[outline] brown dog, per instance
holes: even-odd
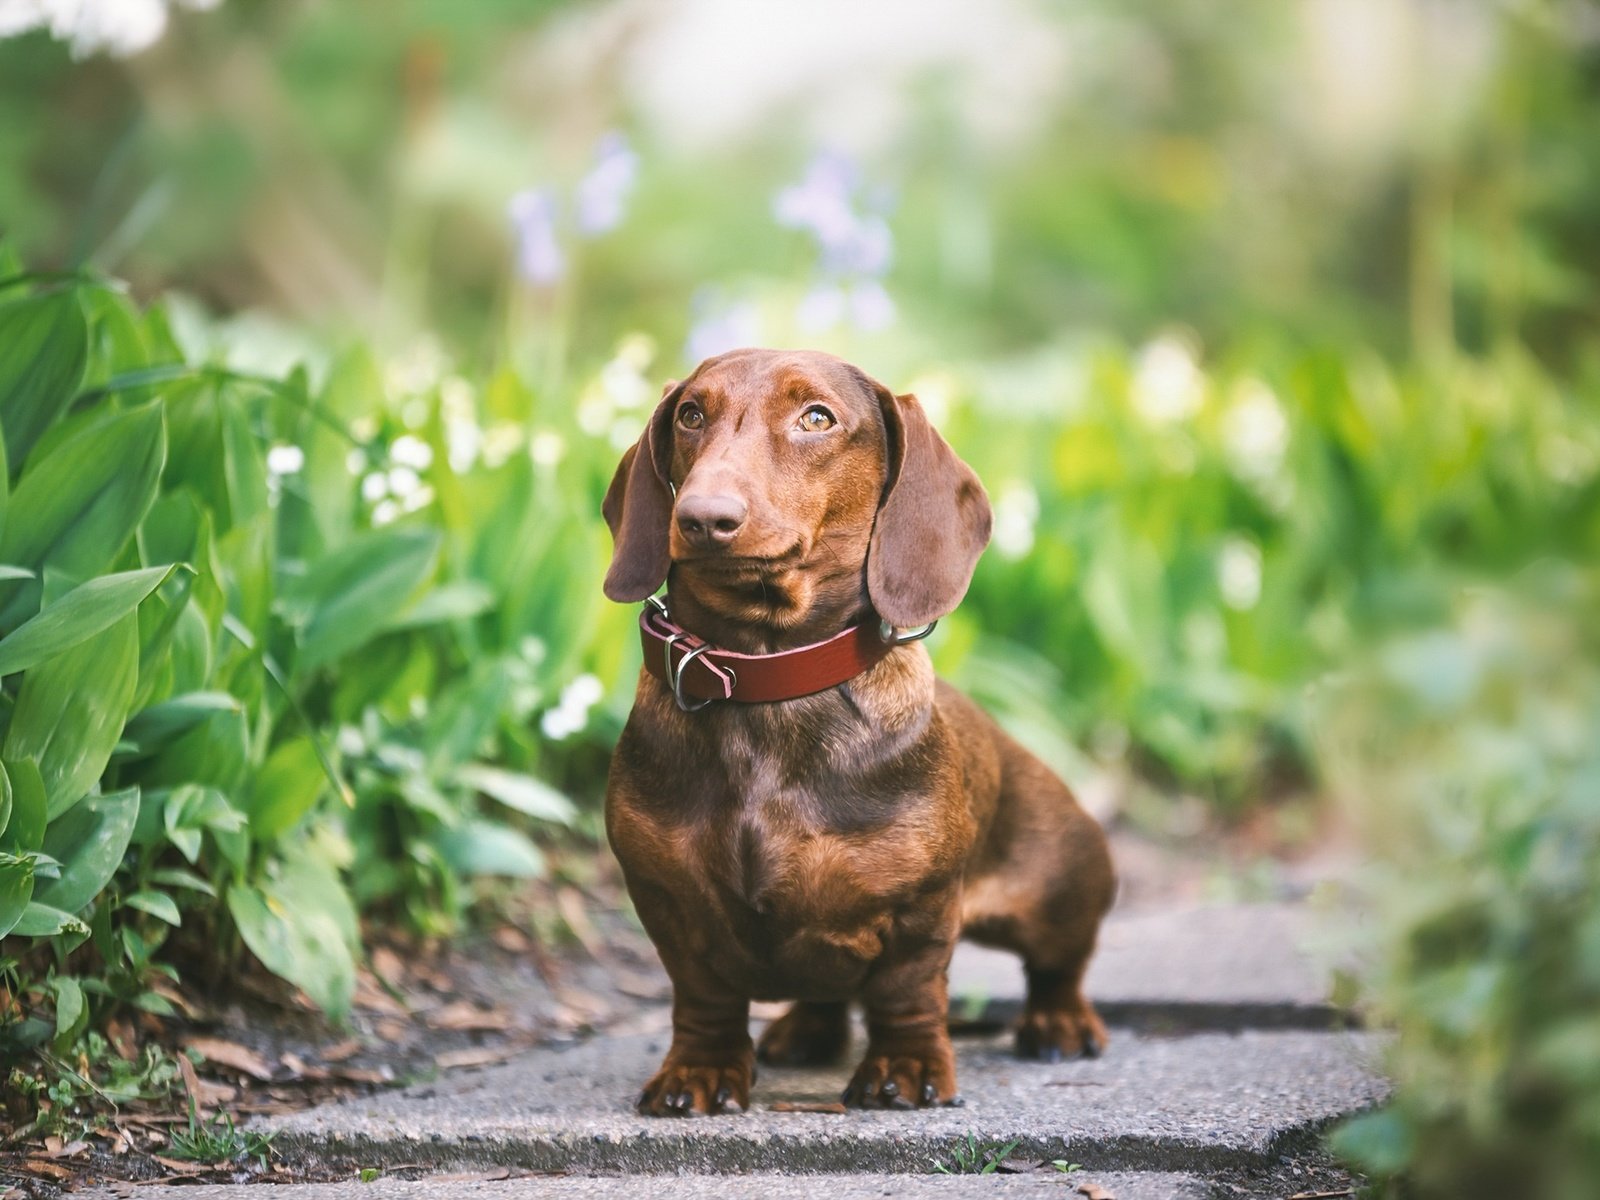
[[[1080,984],[1115,885],[1104,836],[1059,780],[965,697],[935,679],[924,647],[899,643],[892,630],[926,625],[958,605],[990,532],[991,512],[981,483],[932,428],[914,396],[896,396],[852,366],[822,353],[739,350],[707,360],[686,381],[669,385],[637,445],[625,454],[603,504],[616,544],[604,591],[613,601],[645,601],[670,577],[670,618],[652,613],[666,664],[642,673],[634,707],[613,758],[606,808],[608,834],[635,904],[673,982],[673,1043],[637,1100],[640,1111],[661,1116],[748,1108],[755,1063],[833,1063],[847,1048],[849,1001],[865,1005],[869,1045],[843,1096],[853,1106],[905,1107],[959,1101],[947,1023],[947,968],[958,936],[1016,951],[1027,966],[1028,996],[1015,1043],[1020,1056],[1050,1060],[1099,1052],[1107,1037]],[[762,703],[693,700],[775,663],[817,662],[814,651],[765,658],[830,639],[863,655],[868,667],[844,682],[794,698]],[[752,1047],[748,1024],[751,999],[797,1001]],[[727,669],[703,671],[703,691],[684,696],[681,679],[719,657]]]

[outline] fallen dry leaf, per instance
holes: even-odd
[[[199,1107],[201,1103],[201,1086],[193,1062],[187,1054],[179,1053],[175,1057],[186,1094],[189,1100],[194,1106]]]
[[[593,925],[588,914],[588,907],[581,893],[570,885],[558,889],[556,895],[557,909],[569,929],[592,958],[602,961],[605,956],[604,942]]]
[[[492,1047],[475,1047],[443,1052],[435,1055],[435,1062],[438,1067],[445,1069],[488,1065],[506,1060],[525,1049],[525,1045],[519,1042],[515,1042]]]
[[[406,1021],[391,1018],[378,1021],[374,1028],[378,1035],[385,1040],[391,1042],[402,1042],[406,1041],[411,1031],[410,1027]]]
[[[782,1113],[808,1113],[845,1114],[848,1108],[841,1102],[810,1102],[776,1101],[769,1106],[770,1111]]]
[[[483,1010],[465,999],[451,1003],[427,1015],[425,1021],[432,1028],[444,1030],[500,1032],[511,1028],[514,1022],[510,1014],[500,1010]]]
[[[370,1011],[398,1017],[407,1016],[407,1008],[387,992],[373,975],[363,971],[358,974],[357,984],[353,999],[354,1006]]]
[[[204,1173],[212,1169],[205,1165],[153,1154],[148,1157],[170,1170],[181,1175],[194,1175]]]
[[[495,944],[508,953],[517,954],[527,954],[531,949],[531,944],[526,934],[521,930],[511,926],[500,926],[492,932],[491,937]]]
[[[224,1039],[204,1037],[190,1038],[185,1046],[200,1053],[207,1062],[230,1068],[265,1082],[273,1078],[273,1070],[260,1055],[247,1047]]]
[[[1089,1200],[1115,1200],[1114,1195],[1100,1185],[1090,1181],[1086,1181],[1077,1186],[1076,1193],[1085,1197]]]
[[[29,1157],[24,1161],[24,1166],[27,1170],[53,1179],[64,1180],[72,1178],[73,1174],[72,1170],[42,1157]]]
[[[431,1175],[427,1177],[429,1184],[440,1183],[462,1183],[496,1181],[508,1179],[511,1173],[508,1167],[498,1167],[481,1172],[435,1175]]]
[[[361,1042],[355,1038],[348,1038],[323,1048],[317,1053],[324,1062],[333,1063],[341,1062],[358,1053],[362,1048]]]
[[[372,952],[369,959],[373,973],[391,986],[398,988],[405,982],[405,968],[402,958],[389,946],[377,946]]]
[[[107,1036],[117,1054],[126,1061],[133,1062],[137,1057],[137,1045],[132,1026],[126,1018],[118,1017],[107,1024],[106,1030]]]
[[[1297,1193],[1289,1197],[1288,1200],[1337,1200],[1355,1195],[1354,1189],[1347,1188],[1338,1190],[1324,1191],[1309,1191]]]
[[[80,1140],[75,1140],[69,1143],[64,1143],[60,1137],[52,1135],[44,1139],[46,1149],[45,1158],[56,1159],[73,1157],[87,1152],[90,1148],[87,1142]]]

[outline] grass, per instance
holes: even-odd
[[[947,1160],[934,1160],[932,1169],[934,1173],[953,1175],[987,1175],[996,1173],[1020,1143],[1020,1139],[1014,1139],[1007,1143],[991,1142],[980,1143],[975,1134],[969,1131],[964,1140],[959,1140],[952,1145]]]
[[[238,1130],[230,1114],[222,1112],[206,1121],[200,1119],[192,1100],[189,1109],[189,1121],[187,1129],[174,1129],[168,1153],[169,1157],[208,1165],[234,1162],[244,1158],[254,1158],[264,1169],[270,1156],[273,1135]]]

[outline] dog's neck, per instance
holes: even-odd
[[[875,620],[867,594],[864,566],[826,571],[813,564],[758,575],[711,570],[683,562],[672,566],[668,588],[673,622],[716,646],[743,653],[770,654],[823,641],[860,621]]]

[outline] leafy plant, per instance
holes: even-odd
[[[1005,1161],[1020,1143],[1020,1138],[1006,1143],[992,1142],[980,1143],[975,1134],[969,1131],[965,1138],[954,1143],[950,1149],[948,1159],[933,1161],[932,1172],[943,1174],[971,1174],[986,1175],[993,1174],[1000,1170]]]
[[[195,1105],[191,1100],[187,1127],[172,1129],[168,1153],[172,1158],[206,1164],[224,1164],[247,1158],[255,1159],[264,1169],[271,1154],[272,1134],[238,1130],[229,1114],[221,1111],[206,1121],[200,1120]]]

